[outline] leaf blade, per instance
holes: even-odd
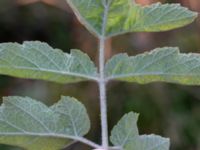
[[[91,80],[95,80],[97,73],[97,69],[87,55],[78,50],[72,50],[70,54],[65,53],[58,49],[53,49],[48,45],[41,42],[36,41],[32,42],[25,42],[21,45],[17,43],[4,43],[0,44],[0,74],[13,76],[23,78],[39,79],[51,81],[61,83],[65,83],[82,81],[90,79]]]
[[[88,0],[90,1],[84,0],[80,1],[76,0],[67,0],[68,3],[74,11],[77,17],[82,24],[90,31],[99,37],[110,37],[130,32],[155,32],[171,30],[180,27],[184,26],[194,21],[197,16],[197,13],[191,11],[184,7],[180,6],[180,4],[165,4],[157,3],[147,6],[142,6],[136,3],[131,0],[114,0],[116,1],[111,0],[107,1],[103,0],[104,1],[98,0]]]
[[[170,144],[170,142],[168,138],[164,138],[156,135],[151,134],[153,135],[141,135],[140,137],[142,148],[140,149],[145,150],[169,150]]]
[[[147,6],[143,6],[136,4],[134,7],[136,8],[131,11],[136,12],[135,17],[135,24],[132,23],[133,19],[131,18],[127,20],[125,27],[127,27],[126,31],[127,29],[128,31],[141,32],[155,32],[166,31],[178,28],[186,25],[194,21],[194,20],[197,16],[197,13],[191,11],[177,3],[173,4],[166,4],[157,3]]]
[[[168,47],[158,48],[150,52],[146,52],[146,53],[135,56],[129,57],[125,54],[120,54],[113,57],[106,65],[106,75],[109,81],[114,79],[122,81],[133,82],[144,84],[154,82],[164,82],[184,84],[191,85],[199,85],[200,83],[199,76],[200,78],[200,65],[199,67],[200,55],[198,54],[191,54],[193,53],[188,54],[180,53],[178,48]]]
[[[84,135],[89,132],[90,126],[90,121],[86,110],[84,106],[83,108],[83,104],[82,104],[74,98],[70,97],[71,98],[63,96],[62,95],[60,102],[56,104],[51,107],[52,110],[58,114],[60,114],[60,121],[58,122],[62,122],[64,124],[69,124],[69,128],[71,125],[73,128],[73,136],[80,136]],[[64,121],[67,121],[70,120],[70,123]],[[67,115],[69,117],[66,119]],[[76,108],[78,107],[79,109]],[[81,124],[81,128],[80,126]]]
[[[118,148],[122,150],[169,150],[169,146],[170,142],[168,138],[163,138],[163,137],[151,134],[152,135],[143,135],[139,136],[138,130],[137,126],[138,114],[131,112],[129,113],[124,115],[114,127],[111,132],[110,140],[113,145]]]
[[[131,112],[123,116],[117,124],[112,130],[111,133],[110,140],[114,146],[120,147],[124,149],[122,150],[136,150],[140,148],[139,146],[140,141],[139,140],[139,135],[137,125],[138,114]]]
[[[68,97],[62,97],[61,101],[49,108],[43,104],[32,99],[27,97],[8,97],[4,98],[4,102],[0,108],[0,143],[12,145],[21,147],[32,150],[42,149],[46,150],[50,150],[61,149],[67,144],[74,140],[78,139],[87,133],[90,127],[84,128],[80,134],[76,135],[72,132],[71,132],[75,126],[71,126],[68,116],[63,116],[61,117],[59,113],[54,110],[56,105],[60,107],[66,107],[65,103],[70,105],[76,110],[80,109],[85,111],[78,117],[83,117],[85,122],[89,121],[86,111],[83,105],[79,102],[72,98]],[[79,121],[79,126],[83,123]],[[86,123],[87,126],[91,123]]]

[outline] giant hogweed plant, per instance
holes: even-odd
[[[96,81],[99,86],[100,99],[102,143],[97,144],[85,138],[84,135],[87,134],[90,128],[90,121],[85,108],[82,103],[71,97],[62,96],[60,101],[52,106],[48,107],[40,102],[28,97],[24,97],[12,96],[3,98],[3,103],[0,108],[0,143],[16,146],[30,150],[59,150],[74,141],[78,141],[87,144],[93,149],[108,150],[112,149],[125,150],[169,150],[170,144],[169,139],[154,134],[148,135],[139,135],[137,124],[138,114],[133,112],[124,115],[122,118],[112,130],[109,138],[108,134],[106,94],[106,84],[111,80],[117,80],[142,84],[158,81],[191,85],[200,85],[200,55],[191,53],[187,54],[180,53],[178,48],[174,47],[170,47],[158,48],[150,52],[133,56],[129,56],[126,54],[119,54],[112,57],[106,64],[104,59],[105,45],[105,40],[108,38],[130,32],[154,32],[165,31],[173,29],[189,24],[197,17],[197,13],[191,11],[177,4],[162,4],[158,3],[147,6],[142,6],[136,3],[132,0],[67,0],[78,19],[83,25],[99,39],[99,65],[98,70],[88,56],[79,50],[71,50],[70,54],[65,53],[58,49],[54,49],[48,45],[39,41],[25,42],[23,44],[13,43],[4,43],[0,44],[0,74],[7,75],[23,78],[40,79],[65,84],[89,80]],[[109,139],[112,144],[109,144]]]

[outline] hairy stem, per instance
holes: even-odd
[[[108,130],[107,113],[107,109],[106,92],[106,82],[104,74],[104,70],[105,54],[105,40],[104,38],[100,38],[99,56],[99,68],[100,76],[98,84],[99,83],[100,102],[101,118],[101,124],[102,140],[102,147],[106,150],[107,150],[109,146],[108,143]]]
[[[108,130],[107,113],[107,108],[106,91],[106,82],[104,74],[105,52],[105,40],[106,40],[105,36],[105,32],[107,21],[108,10],[109,6],[106,0],[103,0],[102,3],[102,4],[104,7],[105,8],[102,20],[103,22],[101,34],[99,45],[99,73],[100,75],[98,83],[99,87],[100,98],[100,102],[101,118],[101,123],[102,141],[102,148],[103,150],[107,150],[109,149],[108,138]]]

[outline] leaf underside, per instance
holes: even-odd
[[[137,126],[138,114],[136,114],[132,112],[130,112],[122,117],[122,118],[113,129],[111,132],[111,136],[110,139],[113,145],[117,147],[119,147],[124,150],[169,150],[169,140],[168,138],[164,138],[156,135],[139,135]]]
[[[37,101],[27,97],[6,97],[3,99],[3,103],[0,108],[0,143],[9,145],[18,146],[30,150],[40,150],[38,149],[47,150],[59,150],[72,141],[85,135],[89,130],[90,126],[90,122],[86,111],[83,105],[79,102],[73,98],[63,96],[59,102],[49,108],[43,104]]]
[[[169,150],[170,144],[170,143],[169,139],[165,138],[155,135],[151,134],[152,135],[142,135],[140,136],[141,146],[141,150]]]
[[[116,146],[122,147],[125,150],[139,150],[140,146],[139,148],[139,134],[137,126],[138,114],[132,113],[131,111],[131,113],[124,115],[122,118],[113,129],[111,132],[111,136],[110,139],[113,145]]]
[[[25,42],[21,45],[17,43],[4,43],[0,44],[0,74],[13,76],[16,77],[35,79],[39,79],[57,82],[60,83],[65,83],[74,82],[92,79],[95,79],[97,75],[97,70],[94,65],[87,55],[78,50],[72,50],[70,54],[65,53],[58,49],[54,49],[48,45],[41,42],[35,41],[33,42]]]
[[[136,3],[132,0],[66,0],[72,8],[80,22],[85,25],[87,29],[99,37],[109,37],[129,32],[154,32],[165,31],[173,29],[184,26],[190,23],[197,17],[197,13],[191,11],[184,7],[180,6],[180,4],[165,4],[157,3],[147,6],[142,6]]]
[[[162,81],[166,82],[183,84],[190,85],[200,85],[200,55],[191,53],[189,54],[180,54],[178,48],[168,47],[164,48],[158,48],[150,52],[146,52],[146,53],[135,56],[130,57],[125,54],[119,54],[110,59],[106,65],[106,75],[108,79],[112,79],[124,81],[140,83],[143,84],[158,81]]]

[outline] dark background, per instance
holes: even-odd
[[[138,124],[139,128],[141,134],[145,134],[155,133],[166,137],[170,137],[171,141],[171,150],[200,150],[200,87],[196,86],[187,86],[163,83],[155,83],[144,85],[140,85],[131,83],[117,82],[109,83],[107,92],[108,96],[108,108],[109,130],[124,114],[130,111],[140,112],[140,116]],[[71,48],[78,48],[89,54],[92,59],[97,62],[98,53],[97,48],[97,39],[94,37],[83,27],[79,23],[64,0],[0,0],[0,42],[17,42],[21,43],[28,40],[38,40],[46,42],[55,48],[59,48],[68,53]],[[98,92],[98,88],[96,84],[92,82],[85,82],[73,84],[62,85],[44,81],[19,79],[5,76],[0,76],[0,96],[16,95],[27,96],[43,101],[45,104],[50,105],[58,101],[61,95],[67,95],[75,97],[84,103],[88,110],[92,124],[92,129],[86,137],[100,143],[100,130]],[[117,53],[122,52],[126,52],[131,55],[133,55],[151,50],[157,47],[170,46],[179,46],[182,52],[195,52],[200,53],[200,16],[194,23],[186,27],[167,32],[155,33],[136,33],[119,36],[107,41],[107,50],[106,57],[108,58]],[[178,2],[192,10],[200,12],[200,0],[175,0],[166,1],[164,0],[160,2]],[[85,150],[90,148],[78,143],[71,146],[69,149],[74,150],[80,149]],[[149,0],[136,0],[143,4],[148,4],[157,1]],[[0,150],[15,150],[14,148],[2,145]]]

